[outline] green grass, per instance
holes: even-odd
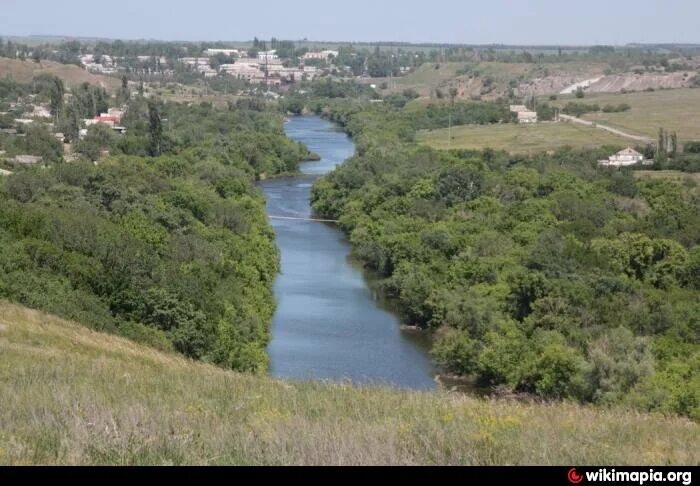
[[[621,409],[599,409],[567,403],[543,404],[478,399],[446,392],[426,393],[397,391],[386,388],[355,388],[344,384],[290,383],[263,377],[242,375],[160,352],[0,300],[0,464],[582,464],[697,464],[700,460],[700,430],[697,424],[682,418],[643,414]]]
[[[640,170],[634,171],[634,175],[639,178],[656,179],[666,179],[674,181],[693,183],[700,184],[700,173],[691,173],[674,170],[661,170],[657,171],[649,170]]]
[[[677,132],[680,141],[695,140],[700,140],[700,89],[682,88],[680,89],[657,90],[652,92],[639,92],[623,94],[587,94],[583,100],[576,100],[588,103],[595,103],[602,107],[607,104],[618,105],[622,103],[630,104],[631,108],[628,112],[587,114],[583,118],[634,133],[655,138],[660,127]],[[566,103],[570,99],[561,99],[558,104]]]
[[[419,141],[437,149],[479,149],[490,148],[515,153],[532,154],[568,146],[579,148],[591,148],[605,145],[628,146],[631,142],[624,138],[595,128],[569,123],[540,123],[533,125],[505,124],[493,125],[480,125],[458,126],[452,128],[452,140],[449,144],[448,129],[443,129],[419,132],[418,137]]]

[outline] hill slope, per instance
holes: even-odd
[[[34,77],[41,74],[52,74],[62,79],[67,86],[75,86],[87,82],[91,84],[102,86],[111,91],[117,88],[120,84],[119,79],[106,76],[93,74],[77,66],[73,65],[63,64],[51,61],[43,60],[38,64],[32,60],[23,60],[0,57],[0,79],[10,74],[16,81],[23,82],[29,82]]]
[[[266,378],[241,375],[155,351],[114,336],[107,335],[0,300],[0,464],[89,464],[252,464],[489,464],[552,463],[557,464],[606,463],[610,464],[669,463],[696,464],[700,461],[700,435],[698,425],[684,419],[640,414],[623,410],[603,410],[569,404],[544,405],[482,400],[445,393],[431,394],[319,384],[290,384]]]

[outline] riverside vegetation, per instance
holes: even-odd
[[[73,138],[81,159],[63,164],[61,148],[45,126],[33,126],[25,137],[7,136],[2,141],[8,151],[31,150],[52,163],[48,167],[20,169],[0,181],[0,297],[85,323],[95,329],[116,332],[161,349],[174,349],[187,356],[244,371],[266,371],[269,324],[274,308],[272,284],[279,267],[279,257],[264,210],[264,200],[250,183],[259,175],[295,171],[299,160],[310,156],[306,148],[284,137],[281,115],[246,102],[220,111],[207,104],[193,106],[161,104],[138,97],[129,102],[125,118],[126,135],[116,136],[106,125],[92,125],[83,141]],[[70,103],[57,105],[58,123],[70,124],[70,118],[81,115],[81,99],[109,101],[105,91],[85,85],[75,89]],[[44,88],[17,85],[5,91],[14,96],[33,90],[41,97]],[[106,147],[112,155],[92,163]],[[52,79],[48,86],[53,89],[61,81]]]
[[[621,403],[643,410],[673,412],[700,419],[700,191],[696,183],[633,177],[632,171],[598,169],[597,162],[619,146],[583,151],[563,148],[553,155],[515,156],[499,151],[438,151],[413,143],[417,129],[447,127],[447,116],[428,116],[448,106],[428,108],[419,113],[395,106],[337,99],[333,102],[308,102],[315,110],[342,124],[357,142],[357,155],[313,187],[313,205],[321,215],[340,220],[359,259],[381,277],[384,290],[398,300],[407,322],[434,331],[433,355],[449,372],[476,377],[479,382],[552,399],[567,398],[599,404]],[[488,124],[490,111],[506,117],[500,104],[462,104],[459,118]],[[697,166],[697,154],[689,153],[676,156],[686,170]]]
[[[504,103],[469,103],[405,111],[402,102],[370,105],[362,100],[369,90],[342,83],[318,85],[330,99],[285,98],[281,109],[309,107],[341,123],[355,137],[358,155],[314,186],[314,204],[321,213],[339,218],[359,257],[382,277],[384,289],[400,301],[408,321],[435,330],[434,356],[448,371],[475,376],[482,382],[529,393],[530,402],[486,400],[442,392],[432,394],[315,383],[286,383],[224,369],[263,373],[274,301],[271,286],[280,265],[261,197],[250,183],[257,177],[294,172],[298,161],[312,156],[306,148],[285,138],[280,114],[259,99],[244,99],[221,110],[206,103],[188,106],[129,96],[127,85],[114,97],[91,85],[79,85],[66,102],[61,84],[49,76],[27,86],[3,80],[4,102],[31,94],[52,103],[54,120],[74,143],[80,159],[66,164],[52,134],[41,124],[27,129],[24,138],[1,134],[0,142],[9,155],[28,152],[44,156],[46,168],[13,168],[14,174],[0,179],[0,298],[0,411],[0,463],[95,464],[566,464],[697,463],[698,378],[698,192],[696,184],[633,177],[628,172],[598,171],[594,162],[608,151],[561,151],[553,156],[516,157],[490,150],[440,152],[414,144],[417,129],[441,129],[451,122],[483,124],[512,121]],[[118,98],[128,104],[123,137],[97,125],[79,141],[73,121]],[[84,325],[78,325],[28,308],[42,309]],[[609,405],[595,408],[575,401]]]

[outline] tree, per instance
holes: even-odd
[[[654,369],[653,357],[648,345],[648,339],[643,337],[635,337],[629,329],[621,327],[608,331],[590,345],[589,352],[589,359],[592,365],[589,378],[594,401],[602,403],[612,403],[623,397],[643,378],[652,374]]]
[[[675,158],[676,155],[678,150],[678,139],[677,134],[674,130],[671,135],[670,142],[671,147],[670,148],[670,154],[671,158]]]
[[[585,93],[582,87],[578,87],[575,92],[575,96],[576,98],[581,99],[585,97]]]
[[[109,149],[114,143],[115,136],[112,130],[108,125],[102,123],[98,123],[91,126],[88,130],[87,134],[83,140],[79,141],[76,147],[76,150],[87,157],[91,160],[97,160],[100,156],[102,150]]]
[[[162,121],[161,118],[160,111],[157,105],[154,101],[149,100],[148,105],[149,127],[149,152],[151,156],[156,156],[160,155],[162,147],[163,135]]]
[[[451,87],[449,90],[450,102],[450,106],[448,127],[448,134],[449,138],[448,143],[448,149],[451,145],[452,135],[451,127],[452,129],[452,114],[454,107],[455,103],[455,99],[458,93],[457,87]]]
[[[62,81],[59,77],[54,77],[51,85],[49,93],[50,101],[50,111],[54,118],[54,121],[56,121],[63,107],[64,97],[64,86]]]

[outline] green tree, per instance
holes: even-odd
[[[151,156],[157,156],[161,153],[163,138],[163,130],[160,112],[158,105],[150,99],[148,103],[149,135],[149,152]]]

